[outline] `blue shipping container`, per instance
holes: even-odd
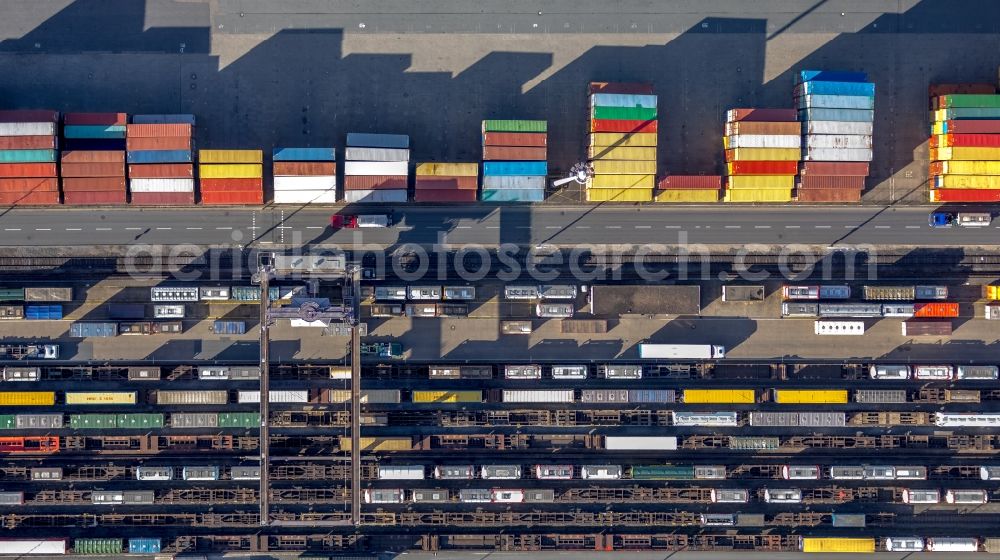
[[[244,321],[215,321],[213,327],[213,332],[217,334],[245,334],[246,329],[246,325]]]
[[[641,389],[643,390],[628,390],[628,403],[674,403],[676,400],[675,390],[670,390]]]
[[[162,163],[189,163],[193,161],[191,150],[141,150],[127,152],[127,163],[138,164],[149,163],[153,164]]]
[[[70,330],[70,337],[78,338],[97,337],[113,337],[118,335],[118,324],[113,322],[92,322],[82,323],[78,322],[72,324]]]
[[[801,70],[797,76],[797,83],[813,81],[853,82],[867,82],[867,75],[863,72],[841,71],[813,70]]]
[[[129,538],[129,553],[134,554],[152,554],[161,552],[161,540],[157,538]]]
[[[492,202],[542,202],[546,192],[542,189],[507,189],[495,190],[483,189],[481,197],[481,201]]]
[[[0,163],[18,163],[41,162],[56,162],[56,150],[35,149],[33,150],[0,150]]]
[[[870,110],[840,109],[828,109],[819,108],[815,109],[799,109],[799,116],[800,120],[831,121],[870,122],[872,122],[874,117],[874,111]]]
[[[547,176],[547,162],[543,161],[483,161],[483,174],[487,176]]]
[[[195,125],[195,115],[191,114],[147,114],[143,115],[132,115],[132,124],[186,124]]]
[[[62,305],[26,305],[24,311],[24,315],[27,320],[59,320],[63,318]]]
[[[835,108],[852,109],[871,110],[874,106],[874,98],[867,96],[820,95],[808,95],[797,98],[799,108]]]
[[[126,125],[64,125],[63,136],[68,138],[120,139],[126,138]]]
[[[820,81],[810,81],[795,87],[795,95],[862,95],[873,97],[875,93],[875,84],[866,82],[842,82]]]
[[[598,93],[591,96],[591,106],[614,107],[634,107],[655,109],[657,106],[657,96],[653,95],[610,94]]]
[[[359,133],[347,133],[347,146],[356,147],[365,147],[384,148],[409,149],[409,135],[383,134]]]
[[[336,161],[336,157],[335,148],[331,147],[329,148],[274,148],[272,156],[273,161]]]

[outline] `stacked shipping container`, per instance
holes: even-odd
[[[71,205],[94,205],[125,204],[127,200],[125,161],[125,146],[127,115],[123,113],[65,113],[63,121],[63,149],[60,168],[64,203]]]
[[[658,184],[658,191],[655,198],[656,202],[719,202],[722,180],[722,176],[682,176],[676,175],[663,177]]]
[[[275,148],[273,152],[273,174],[274,202],[278,204],[332,204],[337,202],[335,148]]]
[[[483,188],[481,197],[483,201],[498,202],[539,202],[544,200],[547,172],[547,121],[531,120],[483,120],[482,125],[483,151]]]
[[[976,93],[959,93],[973,88],[956,86],[949,88],[932,88],[932,99],[930,154],[930,201],[935,202],[1000,202],[1000,98],[995,89],[975,88]]]
[[[356,133],[348,133],[344,169],[345,202],[352,203],[368,202],[379,203],[398,203],[407,201],[408,187],[408,171],[410,155],[408,135]]]
[[[262,150],[199,150],[199,174],[202,205],[222,205],[263,204]]]
[[[591,82],[589,86],[589,103],[590,133],[588,145],[588,157],[594,172],[586,187],[586,201],[591,202],[647,202],[653,200],[657,162],[657,99],[650,84]]]
[[[798,202],[859,202],[872,157],[872,139],[874,108],[874,86],[863,73],[804,70],[799,73],[794,93],[802,124],[803,147],[801,168],[797,196]]]
[[[22,110],[18,111],[0,111],[0,205],[43,205],[60,204],[56,159],[58,131],[58,112],[41,110]]]
[[[414,202],[475,202],[477,197],[478,167],[477,163],[423,163],[416,166]]]
[[[194,115],[134,115],[126,130],[126,144],[130,195],[132,205],[193,205],[195,201],[195,184],[193,170],[193,139]]]
[[[791,202],[800,151],[801,142],[795,109],[750,109],[729,109],[723,140],[726,164],[725,202]]]

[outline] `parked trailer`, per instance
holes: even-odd
[[[911,368],[907,365],[892,365],[880,364],[870,366],[869,371],[870,378],[884,380],[909,380],[911,373]]]
[[[237,335],[245,334],[246,330],[246,321],[224,320],[213,321],[212,332],[216,334]]]
[[[18,320],[24,318],[24,306],[20,305],[0,305],[0,320]]]
[[[374,296],[376,300],[388,300],[401,301],[406,300],[407,292],[406,287],[400,286],[375,286]]]
[[[693,360],[721,359],[725,357],[725,347],[714,345],[684,344],[639,344],[640,359]]]
[[[947,319],[909,319],[901,322],[901,334],[904,336],[951,336],[953,332],[953,325],[951,320]]]
[[[672,436],[604,436],[604,449],[609,450],[654,451],[672,451],[677,449],[677,438]]]
[[[824,320],[818,320],[814,322],[814,334],[819,335],[859,336],[865,334],[865,323],[862,321],[846,321]]]
[[[0,539],[0,555],[8,555],[17,557],[25,555],[66,555],[68,548],[68,539],[42,539],[38,540],[26,539]]]
[[[156,303],[163,302],[177,302],[181,303],[188,302],[195,302],[199,301],[199,288],[196,286],[184,286],[172,287],[158,286],[151,288],[151,301]]]
[[[71,302],[73,299],[73,290],[69,287],[57,288],[59,287],[26,287],[24,290],[24,301],[29,302]]]
[[[782,317],[818,317],[818,304],[812,303],[807,303],[787,302],[782,304]]]
[[[69,336],[75,338],[104,337],[116,337],[119,333],[118,324],[113,322],[75,322],[70,325],[70,332]]]
[[[959,365],[957,369],[956,379],[961,380],[997,380],[1000,376],[1000,367],[993,365]]]
[[[922,552],[925,548],[925,543],[923,538],[919,537],[886,537],[884,540],[886,550],[890,552]]]
[[[926,539],[926,546],[928,551],[935,552],[978,552],[979,548],[979,541],[975,538],[954,538],[934,537]]]
[[[378,467],[378,480],[423,480],[425,477],[425,467],[421,465],[381,466]]]
[[[950,489],[945,491],[945,501],[950,504],[984,504],[988,502],[988,491],[981,489],[962,489],[956,490]]]
[[[722,289],[722,301],[727,302],[742,302],[763,301],[765,297],[765,287],[762,285],[736,286],[724,285]]]
[[[505,403],[540,403],[544,404],[553,403],[571,403],[575,402],[575,397],[573,389],[565,390],[556,389],[520,390],[514,390],[504,389],[502,392],[502,401]]]
[[[907,391],[903,390],[855,390],[854,395],[854,402],[861,404],[898,404],[907,402]]]
[[[185,317],[185,306],[181,304],[179,305],[153,305],[153,317],[159,319],[180,319]]]
[[[965,427],[988,428],[995,428],[1000,427],[1000,413],[934,413],[933,418],[934,424],[940,427]]]

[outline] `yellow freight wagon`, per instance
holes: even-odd
[[[730,190],[726,189],[724,199],[725,202],[750,202],[754,203],[767,202],[791,202],[792,196],[790,189],[742,189]]]
[[[587,188],[605,189],[621,189],[636,188],[652,190],[655,188],[655,175],[606,175],[595,175],[587,186]]]
[[[783,189],[790,190],[794,188],[795,184],[795,175],[735,175],[727,177],[727,185],[729,189],[762,189],[766,190],[775,189]]]
[[[808,552],[827,553],[834,552],[857,553],[871,553],[875,552],[875,538],[834,538],[812,537],[802,537],[802,552]]]
[[[203,164],[199,166],[199,174],[202,179],[255,178],[262,178],[262,166],[258,164],[213,164],[207,165]]]
[[[600,160],[628,160],[643,161],[656,160],[656,148],[650,147],[608,147],[592,146],[588,148],[588,157]]]
[[[253,164],[263,164],[263,154],[262,150],[216,150],[204,149],[198,151],[199,163],[225,164],[228,163]]]
[[[773,389],[773,401],[780,404],[844,404],[848,403],[848,390],[803,390]]]
[[[460,390],[454,391],[442,390],[430,391],[432,390],[412,391],[412,403],[479,403],[483,402],[483,396],[482,391],[470,390]]]
[[[642,147],[657,147],[657,133],[590,133],[590,146]]]
[[[934,179],[935,188],[983,189],[1000,189],[1000,176],[964,175],[943,175]]]
[[[631,161],[609,160],[597,160],[592,163],[595,174],[629,174],[652,175],[656,175],[656,161]]]
[[[415,172],[417,176],[478,176],[478,163],[440,163],[435,162],[431,163],[422,163],[417,165]]]
[[[683,402],[686,404],[753,404],[756,402],[754,389],[685,389],[683,392]]]
[[[653,199],[652,189],[635,189],[631,188],[621,189],[592,188],[585,190],[586,198],[586,202],[651,202]]]
[[[801,150],[798,148],[735,148],[726,150],[726,161],[798,161],[801,156]]]
[[[49,392],[7,391],[9,392],[0,392],[0,406],[51,406],[55,404],[55,392]]]
[[[940,166],[942,174],[961,175],[1000,175],[1000,161],[990,161],[972,160],[970,161],[945,161],[935,164]]]
[[[655,202],[668,203],[674,202],[681,203],[714,203],[719,201],[720,191],[713,189],[677,189],[675,190],[667,190],[661,191],[655,195]]]
[[[946,147],[942,148],[930,148],[930,161],[958,160],[964,160],[968,161],[985,160],[993,161],[1000,160],[1000,148],[986,147]]]
[[[413,447],[411,438],[405,437],[361,437],[360,440],[361,451],[370,452],[411,451]],[[340,437],[340,448],[344,451],[351,451],[352,445],[350,437]]]
[[[134,405],[137,401],[137,392],[67,392],[65,395],[65,404],[70,405],[102,405],[106,404],[123,405]]]

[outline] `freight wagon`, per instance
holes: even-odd
[[[141,466],[135,468],[135,476],[136,480],[145,481],[168,481],[173,479],[174,475],[174,471],[173,467]]]
[[[434,468],[434,478],[448,480],[464,480],[474,478],[474,465],[439,465]]]
[[[138,396],[136,391],[127,391],[125,392],[66,392],[64,396],[66,405],[136,405]]]
[[[1000,376],[1000,367],[993,365],[983,365],[977,366],[967,365],[957,366],[957,372],[956,379],[961,380],[997,380]]]
[[[583,380],[588,378],[588,367],[583,365],[554,365],[551,369],[551,374],[553,379],[560,379]]]
[[[720,480],[726,478],[726,467],[721,465],[635,465],[629,468],[629,477],[633,480],[694,480],[699,479]]]
[[[882,306],[878,304],[850,303],[834,304],[826,304],[822,303],[818,305],[818,316],[826,318],[847,317],[858,317],[862,318],[869,317],[882,317]]]
[[[404,315],[404,306],[397,304],[372,304],[369,308],[370,315],[373,317],[398,317]]]
[[[954,379],[954,370],[952,366],[948,365],[919,365],[914,368],[914,379],[932,381],[947,381]]]
[[[63,471],[62,467],[50,467],[44,468],[38,467],[30,468],[30,479],[35,482],[59,481],[63,480]]]
[[[472,390],[432,391],[422,390],[424,391],[413,390],[411,396],[412,403],[423,404],[446,403],[480,403],[484,401],[482,391]]]
[[[220,469],[216,466],[184,466],[182,469],[182,479],[189,481],[215,481],[220,479]]]
[[[710,498],[713,503],[747,503],[749,500],[749,492],[744,489],[721,489],[712,488],[710,494]]]
[[[928,551],[935,552],[977,552],[979,549],[979,541],[975,538],[950,538],[934,537],[926,539],[926,547]]]
[[[199,301],[199,288],[195,286],[190,286],[168,287],[157,286],[151,288],[151,302],[195,302]]]
[[[599,376],[609,380],[622,379],[626,380],[633,379],[641,379],[643,371],[641,365],[608,364],[598,366],[597,371]]]
[[[848,403],[848,395],[846,390],[803,390],[773,389],[771,393],[773,402],[780,404],[844,404]]]
[[[504,389],[502,392],[502,401],[506,403],[542,403],[546,404],[565,403],[571,403],[575,402],[574,390],[561,390],[557,389],[549,390],[514,390]]]
[[[818,480],[820,477],[820,467],[816,465],[782,465],[782,478],[786,480]]]
[[[38,287],[36,288],[24,288],[24,301],[29,302],[71,302],[73,299],[73,293],[72,288],[67,287],[63,288],[49,287]]]
[[[0,369],[0,381],[9,382],[33,382],[38,381],[41,377],[41,369],[37,367],[27,367],[7,366]]]
[[[507,480],[520,479],[522,476],[522,471],[520,465],[482,465],[480,472],[481,478],[485,480]]]
[[[677,438],[670,436],[604,436],[604,449],[608,450],[635,451],[672,451],[677,449]]]
[[[720,412],[708,413],[690,412],[670,411],[671,421],[674,426],[727,427],[737,427],[738,423],[737,412]]]
[[[755,412],[750,412],[749,421],[750,426],[771,427],[820,427],[825,428],[846,426],[846,414],[842,412]]]
[[[907,402],[907,392],[904,390],[857,390],[853,393],[855,397],[854,401],[861,404],[897,404]]]
[[[753,404],[756,402],[755,391],[752,389],[684,389],[682,395],[682,402],[689,404]]]
[[[234,466],[230,468],[230,479],[238,481],[247,481],[260,480],[261,474],[261,466]]]
[[[129,381],[150,381],[159,380],[161,375],[160,367],[128,367],[127,377]]]
[[[448,366],[443,366],[433,365],[429,367],[429,379],[493,379],[493,374],[492,366],[488,365]]]
[[[951,504],[963,504],[967,505],[974,504],[980,505],[988,502],[988,491],[980,489],[971,489],[952,490],[950,489],[945,491],[945,502]]]
[[[413,489],[411,492],[411,501],[415,503],[446,503],[451,500],[450,491],[447,489]]]
[[[11,360],[42,359],[59,359],[59,346],[56,344],[0,344],[0,359]]]
[[[817,537],[802,537],[801,542],[801,552],[814,553],[871,553],[875,552],[875,538],[847,538]]]
[[[925,549],[924,539],[917,537],[888,537],[884,539],[885,549],[890,552],[921,552]]]
[[[622,478],[623,470],[621,465],[581,465],[581,478],[591,480],[617,480]]]
[[[504,377],[507,379],[522,380],[536,380],[541,379],[542,375],[541,365],[504,365]]]
[[[566,480],[573,479],[574,473],[574,465],[535,465],[534,470],[535,478],[543,480]]]
[[[964,427],[987,428],[995,428],[1000,427],[1000,414],[996,413],[934,413],[933,418],[934,424],[941,427]]]
[[[782,317],[818,317],[818,304],[812,303],[789,303],[787,302],[782,304]]]
[[[422,465],[406,465],[402,466],[379,466],[377,476],[379,480],[423,480],[425,477],[425,467]]]
[[[268,403],[306,403],[310,402],[309,391],[305,390],[271,390],[268,394]],[[260,403],[260,391],[251,391],[241,390],[237,392],[237,403]]]
[[[192,391],[164,390],[156,390],[154,398],[155,404],[160,405],[221,405],[228,404],[229,400],[229,396],[228,391],[223,390],[219,391],[206,391],[202,390]]]
[[[909,380],[911,373],[910,367],[906,365],[883,365],[879,364],[870,366],[869,371],[869,375],[872,379],[891,380]]]

